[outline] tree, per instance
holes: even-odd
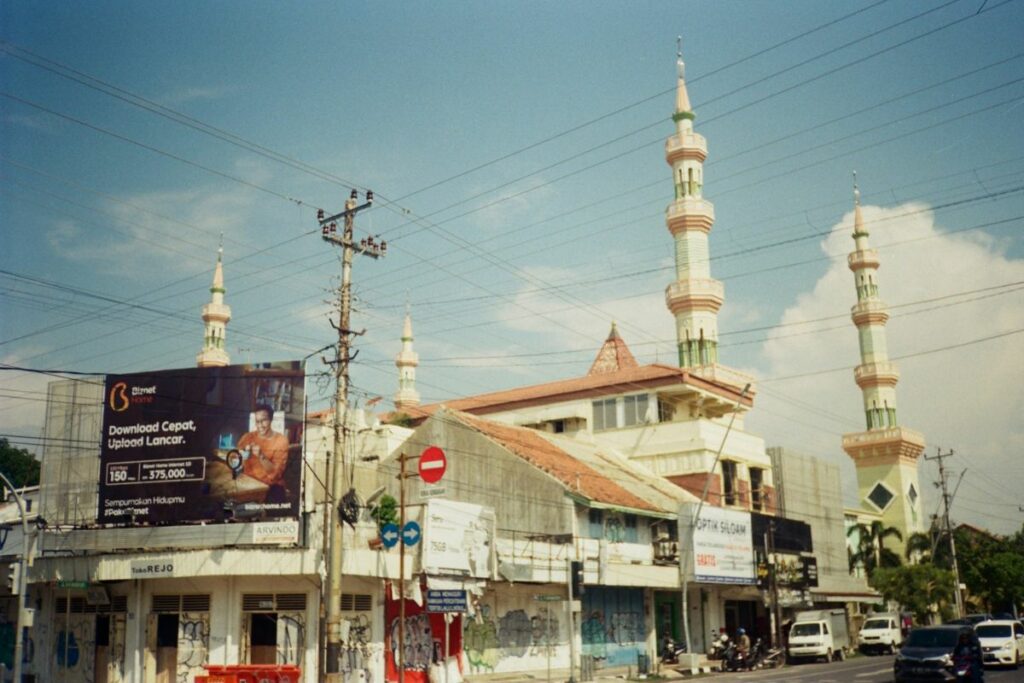
[[[897,567],[902,563],[898,554],[885,547],[885,540],[889,538],[895,538],[902,541],[902,533],[896,527],[887,527],[881,521],[877,520],[868,525],[860,524],[850,528],[848,532],[849,536],[859,535],[858,548],[850,555],[850,561],[852,565],[862,564],[869,577],[880,567]]]
[[[40,462],[27,450],[12,446],[7,438],[0,438],[0,470],[16,488],[38,485],[40,477]]]
[[[954,581],[952,572],[937,567],[929,563],[918,564],[894,567],[878,567],[870,579],[870,584],[888,600],[896,602],[914,614],[915,620],[919,623],[930,623],[934,615],[938,615],[947,620],[952,614],[951,605]]]

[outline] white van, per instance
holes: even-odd
[[[859,633],[859,650],[866,654],[873,652],[886,652],[891,654],[896,652],[902,644],[902,636],[899,615],[892,613],[881,613],[868,616]]]
[[[845,658],[846,650],[850,644],[846,621],[845,610],[817,610],[798,613],[790,629],[787,652],[788,660],[820,658],[829,661],[836,659],[841,660]]]

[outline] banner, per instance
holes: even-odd
[[[423,548],[420,562],[426,574],[451,575],[487,579],[493,577],[493,542],[495,519],[493,509],[472,504],[432,498],[427,505],[423,535]]]
[[[253,520],[298,517],[302,474],[302,447],[304,374],[299,361],[263,365],[186,369],[106,376],[100,468],[98,523],[125,526],[190,521]]]
[[[750,513],[704,505],[701,510],[700,517],[693,526],[694,574],[697,582],[745,584],[756,584],[754,557]],[[695,510],[695,504],[689,514],[691,520]]]

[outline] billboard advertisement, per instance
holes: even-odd
[[[756,578],[751,521],[750,513],[704,505],[692,531],[694,574],[697,582],[744,584],[756,584]],[[689,511],[690,520],[696,509]]]
[[[224,521],[298,517],[302,474],[302,442],[304,394],[304,373],[300,361],[253,366],[243,365],[214,368],[195,368],[106,376],[101,450],[98,523],[125,526],[211,520]]]
[[[495,517],[493,509],[473,504],[435,498],[427,502],[423,535],[422,567],[427,574],[460,576],[469,578],[490,579],[493,574],[493,539],[495,531]]]

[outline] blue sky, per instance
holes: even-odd
[[[377,204],[357,220],[357,232],[379,234],[390,242],[388,258],[355,263],[356,328],[366,328],[353,374],[356,401],[395,393],[394,357],[407,301],[414,317],[420,392],[429,401],[583,374],[613,319],[641,362],[673,361],[674,331],[662,293],[672,277],[672,243],[662,218],[673,191],[662,142],[672,131],[676,36],[681,34],[697,128],[709,141],[705,194],[716,206],[711,272],[727,286],[720,322],[723,363],[753,372],[763,381],[748,427],[769,441],[846,463],[839,435],[861,429],[855,334],[847,316],[855,291],[846,268],[852,170],[857,169],[866,210],[880,221],[871,236],[882,257],[882,295],[894,306],[889,345],[903,372],[899,391],[902,422],[925,433],[930,448],[956,449],[951,468],[968,470],[954,512],[1002,531],[1020,527],[1022,361],[1024,169],[1023,3],[1002,1],[886,2],[487,3],[4,3],[0,10],[0,179],[0,362],[23,367],[104,372],[190,366],[202,342],[199,309],[206,300],[218,240],[224,234],[227,300],[234,311],[227,344],[235,362],[298,358],[332,341],[327,290],[338,282],[337,255],[316,235],[315,208],[338,210],[352,186],[376,191]],[[38,437],[45,379],[5,370],[0,400],[0,433]],[[177,113],[161,116],[128,103],[137,96]],[[932,463],[921,466],[922,482],[934,479]]]

